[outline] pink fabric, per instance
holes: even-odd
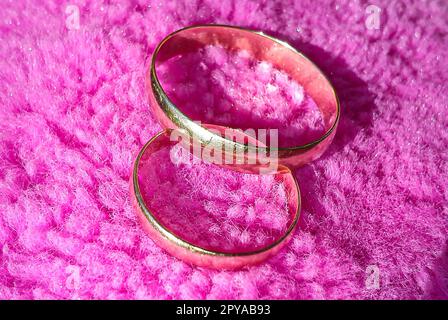
[[[13,1],[2,3],[0,21],[0,298],[112,299],[116,298],[199,299],[251,298],[282,299],[325,299],[448,298],[447,190],[448,172],[447,50],[448,8],[447,1],[374,1],[382,10],[380,30],[367,30],[365,23],[367,2],[363,1],[219,1],[70,1]],[[132,162],[140,147],[160,129],[150,114],[144,86],[145,65],[156,44],[168,33],[187,25],[212,22],[244,26],[262,30],[286,40],[311,57],[329,76],[339,93],[343,109],[339,130],[333,143],[321,159],[295,172],[302,191],[303,210],[299,227],[288,247],[264,264],[235,272],[217,271],[190,266],[161,251],[144,233],[131,207],[128,194],[128,181]],[[252,178],[202,166],[175,168],[173,163],[158,162],[152,193],[171,192],[168,196],[159,195],[161,212],[191,219],[189,210],[207,212],[218,218],[210,224],[204,223],[206,231],[230,231],[217,240],[242,245],[255,238],[258,228],[248,228],[248,235],[243,235],[244,224],[254,223],[267,233],[282,229],[281,188],[267,178]],[[216,70],[227,70],[213,80],[230,84],[210,89],[215,96],[220,89],[230,103],[245,109],[245,117],[222,119],[231,123],[251,118],[256,102],[264,113],[259,118],[300,139],[310,137],[306,124],[319,131],[319,119],[310,102],[299,117],[290,110],[302,110],[298,88],[286,78],[275,80],[276,70],[268,70],[269,79],[255,78],[257,65],[231,66],[236,61],[222,52],[205,53],[208,66],[220,57],[225,58]],[[80,30],[68,30],[66,23],[66,5],[76,4],[80,11]],[[371,265],[379,268],[379,289],[369,287]],[[195,79],[193,91],[209,83]],[[217,96],[216,110],[227,105]],[[179,102],[188,102],[189,95],[178,95]],[[190,194],[179,194],[181,186],[188,187]],[[246,88],[242,96],[230,90]],[[242,224],[233,228],[235,219]]]

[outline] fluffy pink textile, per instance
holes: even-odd
[[[448,113],[447,109],[448,9],[447,1],[374,1],[381,10],[379,30],[365,28],[367,1],[69,1],[3,1],[0,16],[0,299],[92,299],[192,299],[262,298],[271,299],[387,299],[448,299],[448,200],[447,181]],[[210,270],[188,265],[161,251],[143,231],[131,207],[128,194],[129,173],[138,149],[161,128],[150,115],[144,84],[145,66],[155,45],[170,31],[197,23],[222,23],[259,29],[288,41],[311,57],[329,76],[339,93],[343,109],[340,126],[333,144],[322,158],[294,172],[302,190],[303,211],[299,227],[289,245],[266,263],[234,272]],[[184,228],[200,225],[217,240],[244,247],[252,241],[265,241],[285,226],[282,189],[267,178],[245,176],[204,166],[178,167],[171,163],[156,161],[149,191],[156,195],[161,212],[187,219]],[[193,90],[210,89],[216,114],[198,113],[197,117],[219,119],[224,124],[268,126],[282,128],[286,145],[295,139],[309,139],[321,129],[320,118],[311,102],[298,86],[267,65],[243,61],[241,69],[234,66],[235,58],[211,47],[199,57],[191,55],[189,68],[200,67],[209,81],[194,79],[187,85],[180,71],[167,73],[167,81],[180,90],[176,95],[177,102],[194,114],[196,105],[210,101],[190,101]],[[66,25],[68,3],[79,7],[81,28],[70,30]],[[217,216],[217,220],[193,221],[192,210]],[[379,271],[379,288],[369,286],[371,266]],[[242,114],[224,109],[230,105],[241,107]],[[219,63],[214,73],[208,66]]]

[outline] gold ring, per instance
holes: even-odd
[[[146,203],[140,189],[139,178],[139,168],[147,157],[165,147],[169,147],[177,143],[174,141],[170,140],[171,129],[165,129],[156,135],[143,146],[135,161],[131,178],[130,189],[134,207],[146,231],[157,244],[174,256],[187,262],[200,266],[219,269],[235,269],[259,263],[277,252],[284,246],[291,237],[296,227],[300,214],[301,204],[299,187],[295,178],[289,169],[285,168],[274,175],[279,182],[284,184],[288,197],[287,202],[290,218],[290,223],[285,233],[273,242],[268,245],[256,250],[241,252],[214,251],[193,244],[179,237],[165,225],[160,222]]]
[[[287,43],[258,31],[254,31],[238,27],[219,25],[199,25],[184,28],[170,34],[159,43],[153,54],[147,77],[147,81],[150,103],[153,113],[163,127],[175,129],[184,129],[203,145],[213,144],[218,148],[223,147],[229,149],[246,151],[252,148],[265,154],[276,154],[280,165],[291,167],[298,167],[318,158],[327,149],[335,134],[340,116],[340,103],[335,90],[329,80],[324,74],[310,59]],[[251,146],[230,140],[198,123],[184,114],[170,99],[164,90],[157,76],[156,63],[165,61],[177,55],[195,51],[207,45],[220,45],[230,51],[246,50],[256,59],[270,62],[274,67],[287,73],[294,80],[301,84],[306,92],[313,98],[321,112],[326,132],[315,140],[305,144],[291,147],[273,147]]]

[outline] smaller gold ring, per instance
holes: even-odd
[[[301,204],[300,195],[300,189],[294,176],[289,169],[284,168],[279,172],[275,174],[275,177],[284,184],[288,196],[287,202],[290,218],[290,223],[285,233],[273,242],[266,246],[252,251],[239,252],[213,251],[193,244],[183,239],[178,236],[166,226],[162,224],[152,212],[145,202],[140,189],[139,180],[139,168],[141,160],[164,147],[169,146],[176,143],[170,140],[170,134],[172,130],[166,129],[156,135],[143,146],[136,159],[133,168],[133,172],[131,176],[130,191],[134,207],[146,231],[158,245],[174,256],[185,261],[199,266],[220,269],[237,269],[242,267],[259,263],[266,259],[280,250],[287,242],[291,237],[297,225],[300,215]]]

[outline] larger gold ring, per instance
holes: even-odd
[[[253,147],[230,140],[200,124],[191,119],[178,109],[165,92],[157,76],[156,63],[165,61],[177,55],[192,52],[207,45],[219,45],[230,51],[247,50],[255,59],[270,62],[274,67],[287,73],[294,80],[301,84],[306,92],[313,98],[322,114],[325,129],[325,133],[312,142],[291,147],[268,147],[258,146],[254,147],[262,153],[271,154],[274,150],[280,165],[291,167],[297,167],[307,163],[319,157],[327,148],[335,134],[340,115],[340,104],[335,89],[321,70],[310,60],[304,55],[285,42],[260,32],[236,27],[221,25],[199,25],[181,29],[170,34],[162,40],[153,53],[147,81],[150,103],[153,113],[163,127],[175,129],[179,128],[184,129],[192,136],[204,145],[216,144],[217,148],[222,147],[237,150],[246,150]]]

